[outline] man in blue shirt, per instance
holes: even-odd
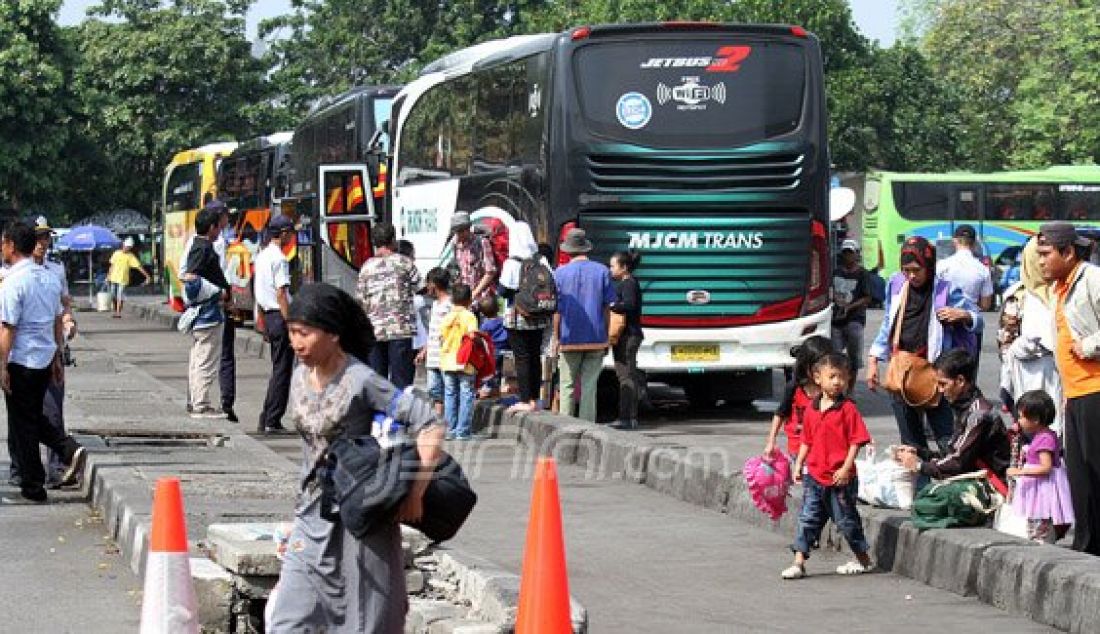
[[[573,258],[569,263],[557,269],[554,274],[558,295],[558,308],[553,324],[556,351],[560,351],[559,367],[560,379],[560,413],[573,417],[575,384],[579,379],[581,390],[578,417],[591,422],[596,422],[596,394],[598,381],[608,346],[608,313],[610,304],[616,300],[609,269],[605,265],[589,260],[587,255],[594,247],[583,229],[571,229],[559,248]]]
[[[0,289],[0,386],[3,390],[8,413],[9,447],[13,463],[18,467],[22,500],[40,503],[46,501],[45,474],[38,445],[43,444],[60,455],[67,466],[60,485],[74,484],[82,471],[86,452],[76,441],[48,423],[43,413],[45,395],[51,376],[62,373],[60,346],[62,340],[61,289],[56,277],[45,268],[36,264],[31,257],[36,245],[35,233],[30,226],[18,222],[10,225],[3,231],[2,246],[4,260],[12,266]]]

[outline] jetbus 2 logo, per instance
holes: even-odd
[[[764,240],[762,232],[627,232],[630,249],[723,249],[756,250],[763,248]]]
[[[718,49],[714,56],[702,57],[677,57],[651,58],[641,64],[640,69],[689,68],[704,68],[706,72],[736,72],[740,69],[741,65],[752,53],[752,46],[724,46]]]

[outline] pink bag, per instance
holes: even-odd
[[[789,491],[791,475],[789,460],[777,449],[769,455],[753,456],[746,461],[743,472],[754,505],[776,522],[787,510],[786,499]]]

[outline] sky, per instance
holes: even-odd
[[[897,20],[897,0],[849,0],[856,24],[865,36],[885,46],[891,45],[896,38]],[[253,5],[248,16],[248,32],[250,40],[255,37],[257,24],[262,20],[288,12],[290,7],[290,0],[262,0]],[[82,21],[87,7],[99,4],[98,0],[65,0],[60,15],[60,24],[71,25]]]

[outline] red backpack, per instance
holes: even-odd
[[[465,334],[456,356],[457,363],[464,365],[470,364],[474,369],[478,383],[496,375],[495,349],[490,336],[486,333],[479,331],[473,331]]]
[[[486,229],[485,237],[487,238],[492,248],[493,257],[497,267],[498,272],[502,271],[503,265],[509,256],[509,232],[504,222],[497,218],[489,217],[481,221],[484,225]]]

